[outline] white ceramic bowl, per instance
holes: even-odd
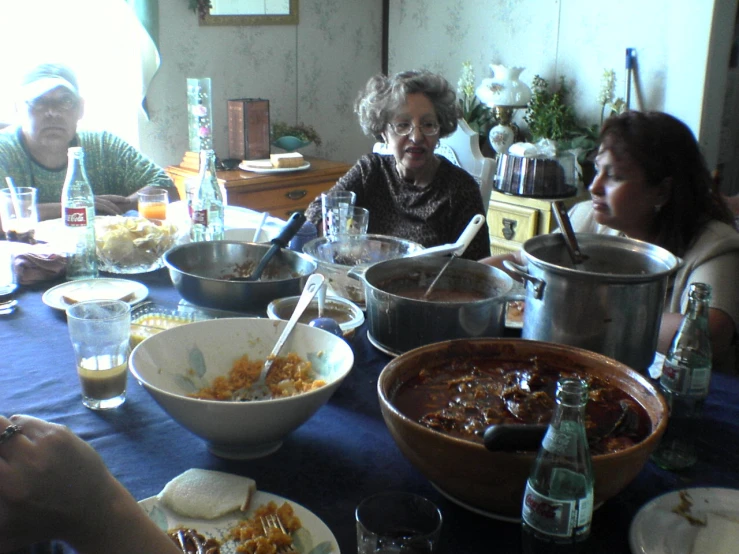
[[[286,322],[261,318],[231,318],[200,321],[163,331],[143,341],[132,352],[129,363],[131,373],[169,415],[184,428],[205,440],[212,454],[229,459],[249,459],[265,456],[277,450],[286,436],[305,422],[329,400],[353,366],[354,358],[351,348],[343,339],[323,330],[300,324],[296,325],[281,353],[286,356],[290,351],[311,362],[318,376],[328,382],[325,386],[296,396],[269,400],[240,402],[203,400],[185,396],[209,385],[216,376],[227,374],[236,360],[245,354],[252,360],[263,360],[268,355]]]
[[[327,296],[324,301],[325,316],[337,320],[345,338],[349,339],[353,337],[356,331],[365,321],[364,313],[356,304],[342,297],[336,296]],[[274,300],[267,306],[267,314],[269,318],[274,319],[289,320],[299,300],[300,296],[291,296]],[[318,317],[318,299],[313,299],[299,319],[299,322],[307,323]]]

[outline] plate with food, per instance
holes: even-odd
[[[149,292],[147,287],[141,283],[127,279],[109,278],[97,278],[95,279],[85,279],[66,282],[48,289],[42,296],[42,301],[49,307],[60,310],[65,310],[75,303],[87,300],[122,300],[133,306],[147,298]]]
[[[735,554],[739,543],[739,490],[722,488],[690,488],[671,492],[656,498],[642,507],[632,521],[629,534],[629,544],[633,554]]]
[[[218,545],[218,550],[208,550],[216,554],[235,554],[239,546],[243,552],[270,551],[270,544],[282,546],[292,545],[296,552],[302,554],[339,554],[340,550],[334,536],[327,526],[312,512],[300,505],[277,495],[257,490],[255,482],[249,478],[217,471],[198,469],[190,469],[169,482],[159,495],[138,502],[150,518],[178,544],[193,534],[199,535],[201,541],[210,540],[212,546]]]
[[[272,154],[269,159],[257,160],[244,160],[239,164],[239,168],[243,170],[259,173],[279,173],[301,171],[310,168],[310,163],[304,159],[302,155],[298,153],[287,153],[283,154]]]

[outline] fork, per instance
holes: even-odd
[[[260,518],[260,519],[265,535],[267,535],[270,528],[278,529],[288,536],[290,535],[283,526],[283,524],[277,515],[269,515]],[[298,552],[292,544],[277,549],[278,554],[293,553]]]

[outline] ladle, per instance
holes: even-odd
[[[294,212],[287,223],[280,232],[280,234],[271,241],[271,246],[261,259],[250,275],[246,277],[236,277],[229,279],[233,281],[251,282],[259,280],[264,270],[269,262],[280,249],[287,247],[289,242],[302,226],[306,219],[305,215],[299,212]]]
[[[239,389],[232,396],[232,400],[263,400],[271,398],[271,392],[265,381],[275,359],[278,355],[298,321],[300,317],[324,284],[324,276],[319,274],[312,274],[307,280],[305,285],[291,316],[270,353],[266,358],[259,376],[248,388]]]
[[[470,221],[455,244],[459,246],[452,252],[448,261],[446,262],[423,295],[424,300],[428,299],[433,289],[446,269],[450,266],[453,260],[461,256],[474,238],[485,221],[484,215],[476,214]]]
[[[588,257],[582,253],[578,244],[565,206],[562,201],[557,200],[552,203],[552,210],[560,228],[569,254],[575,266],[582,264]]]

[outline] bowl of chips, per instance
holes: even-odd
[[[167,221],[150,220],[142,217],[126,216],[97,216],[95,220],[96,249],[98,260],[98,269],[105,272],[121,274],[131,274],[148,272],[161,268],[164,264],[162,256],[170,248],[184,241],[185,233],[180,233],[177,226]]]

